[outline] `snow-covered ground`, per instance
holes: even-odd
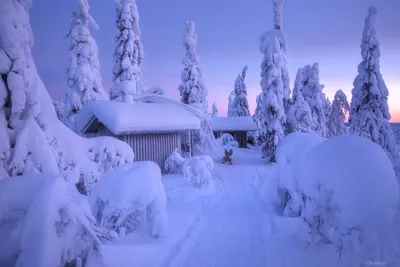
[[[163,182],[167,195],[167,207],[170,227],[167,238],[157,239],[149,237],[147,229],[142,229],[119,239],[115,244],[106,245],[104,249],[104,258],[106,265],[112,267],[133,266],[138,267],[155,266],[265,266],[267,258],[266,247],[266,239],[271,230],[271,215],[259,196],[258,192],[264,182],[275,175],[276,169],[273,165],[269,165],[260,159],[260,151],[256,149],[236,149],[233,156],[235,164],[231,166],[218,163],[222,153],[218,153],[213,157],[216,163],[213,172],[213,182],[208,188],[198,189],[179,175],[163,175]]]

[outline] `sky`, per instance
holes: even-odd
[[[198,38],[198,52],[204,80],[208,90],[209,109],[215,100],[221,116],[226,114],[228,97],[233,88],[235,79],[245,65],[249,67],[246,80],[250,110],[254,114],[256,96],[261,92],[260,81],[260,66],[263,56],[259,51],[259,37],[266,31],[272,29],[273,16],[272,11],[272,2],[268,0],[172,0],[136,0],[140,17],[141,38],[144,48],[145,58],[142,70],[149,88],[154,86],[161,87],[166,95],[178,100],[179,96],[178,88],[183,67],[182,60],[184,56],[183,37],[185,30],[185,21],[190,20],[195,21]],[[320,82],[325,86],[324,91],[331,100],[338,89],[342,89],[350,100],[353,81],[357,74],[357,67],[361,60],[360,47],[362,32],[369,5],[373,5],[378,8],[377,23],[377,33],[381,46],[381,71],[389,91],[389,105],[393,121],[400,122],[400,29],[400,0],[285,0],[283,14],[283,27],[287,40],[287,60],[292,88],[297,69],[306,65],[318,62],[320,67]],[[70,13],[78,7],[77,0],[62,1],[48,0],[35,0],[30,16],[35,39],[33,54],[38,70],[51,96],[56,100],[60,98],[65,87],[68,52],[68,40],[64,38],[70,28]],[[99,26],[99,31],[92,30],[92,34],[98,45],[103,83],[107,91],[112,85],[113,54],[115,47],[115,0],[89,0],[91,7],[90,11]]]

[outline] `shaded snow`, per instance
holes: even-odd
[[[257,130],[256,124],[254,122],[250,116],[246,116],[242,117],[212,117],[211,122],[211,126],[213,131],[252,131]]]

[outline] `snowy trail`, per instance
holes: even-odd
[[[261,179],[270,178],[272,168],[265,164],[253,164],[254,161],[243,162],[238,159],[237,165],[231,166],[216,164],[214,172],[214,178],[224,189],[223,193],[217,198],[213,202],[205,212],[191,236],[182,246],[180,250],[166,266],[175,267],[230,266],[248,266],[257,267],[266,266],[266,249],[265,238],[269,235],[271,227],[271,218],[262,207],[258,201],[256,188]]]

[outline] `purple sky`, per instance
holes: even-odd
[[[226,114],[228,96],[233,87],[234,81],[244,65],[249,65],[247,84],[251,113],[254,112],[256,95],[260,92],[260,65],[262,57],[258,50],[260,34],[272,28],[272,4],[270,0],[248,0],[244,1],[230,0],[175,0],[171,1],[159,0],[137,0],[140,17],[140,24],[145,54],[145,61],[143,70],[148,86],[161,86],[166,94],[178,100],[179,95],[177,90],[183,66],[181,62],[185,52],[182,43],[186,19],[196,22],[196,31],[199,38],[198,51],[206,85],[209,92],[208,100],[211,105],[215,100],[221,113]],[[321,83],[325,85],[325,92],[332,99],[336,89],[343,89],[350,99],[352,83],[357,73],[357,66],[361,59],[359,46],[365,17],[369,6],[374,4],[378,10],[377,25],[378,37],[381,43],[381,70],[390,92],[389,103],[394,120],[400,121],[400,0],[286,0],[283,16],[283,28],[286,34],[288,51],[287,60],[292,85],[298,68],[319,61]],[[64,86],[68,44],[63,38],[69,30],[69,16],[72,10],[77,7],[77,1],[36,0],[30,16],[35,37],[34,56],[39,72],[53,98],[59,99]],[[111,72],[113,61],[115,26],[114,0],[89,0],[92,15],[96,20],[100,28],[97,32],[91,31],[99,46],[101,69],[104,85],[107,89],[112,85]]]

